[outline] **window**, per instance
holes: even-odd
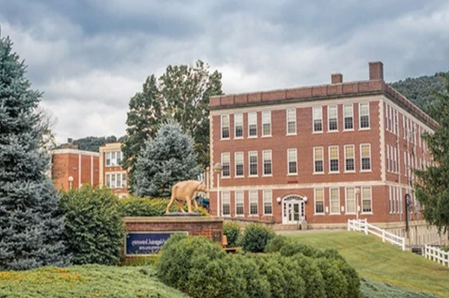
[[[328,106],[328,131],[338,131],[338,127],[337,110],[337,106]]]
[[[297,149],[288,149],[288,174],[297,174]]]
[[[329,147],[329,171],[332,172],[338,172],[339,170],[339,157],[338,146],[333,146]]]
[[[249,137],[257,137],[257,112],[252,112],[248,113],[248,128],[249,132],[248,133]]]
[[[370,144],[362,144],[360,145],[361,151],[361,170],[363,171],[367,171],[371,170],[371,160],[370,156],[371,156]]]
[[[357,207],[356,205],[355,188],[353,187],[347,187],[346,190],[346,203],[345,201],[346,207],[346,213],[349,214],[355,214],[356,212]]]
[[[236,152],[235,155],[235,175],[236,177],[240,177],[244,176],[244,163],[243,152]]]
[[[324,189],[322,188],[318,188],[314,190],[315,198],[315,214],[324,214]]]
[[[384,104],[385,108],[385,121],[386,129],[388,132],[389,128],[389,119],[388,114],[389,116],[388,112],[389,114],[389,107],[386,103]]]
[[[271,136],[271,111],[263,111],[262,114],[262,135],[265,136]]]
[[[313,110],[313,123],[314,127],[313,131],[316,132],[322,132],[322,107],[314,107]]]
[[[222,194],[222,215],[225,216],[229,216],[230,214],[230,192],[228,191],[223,191]]]
[[[323,173],[324,171],[324,166],[323,147],[314,147],[314,173]]]
[[[354,128],[353,123],[353,105],[351,104],[347,105],[345,105],[343,106],[344,116],[344,129],[347,130],[351,130]]]
[[[263,158],[263,175],[272,175],[272,151],[270,150],[266,150],[262,152]]]
[[[243,191],[235,191],[235,199],[236,215],[244,215],[244,196]]]
[[[360,129],[366,129],[370,128],[369,108],[369,103],[360,103],[359,107],[359,111],[360,115],[359,114],[360,120]]]
[[[345,148],[345,171],[347,172],[351,172],[355,171],[355,160],[354,145],[346,145]]]
[[[296,109],[288,109],[287,112],[287,135],[296,134]]]
[[[222,115],[221,118],[221,138],[224,139],[229,139],[230,135],[229,128],[229,115]]]
[[[264,190],[263,193],[264,212],[265,215],[272,215],[272,191],[270,190]]]
[[[243,115],[242,113],[238,113],[234,115],[234,126],[235,130],[234,137],[237,138],[243,138]]]
[[[110,166],[111,164],[111,152],[107,152],[106,155],[106,166]]]
[[[106,186],[110,188],[111,186],[110,181],[111,177],[110,179],[110,174],[106,174],[105,178],[106,182]]]
[[[388,172],[392,171],[389,169],[391,168],[390,165],[391,161],[390,163],[390,145],[386,145],[387,160],[387,170]]]
[[[249,154],[249,176],[257,176],[257,151],[250,151]]]
[[[127,188],[127,175],[128,174],[124,173],[122,175],[122,188]]]
[[[362,187],[361,191],[362,199],[362,212],[365,213],[371,213],[372,211],[372,198],[371,187]]]
[[[256,190],[252,190],[250,191],[249,192],[249,199],[250,211],[250,215],[257,215],[258,213],[258,191]]]
[[[106,152],[105,157],[106,155],[106,166],[115,166],[120,165],[120,164],[122,161],[122,156],[123,156],[121,151],[118,151],[114,152]]]
[[[393,206],[393,199],[392,194],[393,194],[392,190],[392,186],[389,186],[389,212],[390,214],[394,213]]]
[[[406,119],[404,115],[402,115],[403,123],[403,137],[405,140],[407,135],[406,130]]]
[[[221,154],[222,172],[222,177],[230,177],[230,153],[223,153]]]
[[[111,174],[106,174],[105,177],[106,186],[112,189],[119,188],[126,188],[127,186],[127,178],[126,173],[109,173]]]
[[[339,192],[339,188],[331,188],[329,189],[330,195],[330,214],[339,214],[340,212],[340,207]]]

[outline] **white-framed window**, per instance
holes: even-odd
[[[272,215],[272,191],[270,190],[264,190],[263,193],[264,214],[265,215]]]
[[[230,192],[228,191],[223,191],[222,194],[222,215],[225,216],[230,216]]]
[[[271,111],[263,111],[262,114],[262,136],[271,136]]]
[[[344,151],[345,157],[345,172],[354,172],[355,170],[355,156],[354,145],[345,145],[344,147],[345,153]]]
[[[338,115],[337,106],[335,105],[331,106],[328,106],[328,131],[338,131]]]
[[[385,108],[385,127],[388,132],[390,128],[389,127],[389,104],[388,106],[385,102],[384,106]]]
[[[288,173],[289,175],[296,174],[297,174],[297,149],[295,148],[290,148],[292,149],[288,149]]]
[[[322,188],[316,188],[314,189],[315,207],[315,214],[324,214],[324,209],[325,211],[324,204],[324,189]]]
[[[113,152],[106,152],[105,155],[106,162],[106,166],[110,167],[113,166],[119,166],[122,161],[122,159],[123,155],[121,151],[117,151]]]
[[[221,138],[224,139],[228,139],[230,138],[229,123],[229,115],[221,115]]]
[[[370,144],[362,144],[360,145],[361,163],[361,171],[370,171],[371,169],[371,151]]]
[[[222,172],[222,177],[230,177],[230,153],[223,153],[221,154]]]
[[[396,109],[394,112],[394,120],[395,124],[394,126],[395,134],[398,135],[399,135],[399,121],[398,112]]]
[[[387,172],[390,172],[391,171],[390,167],[391,169],[390,162],[391,164],[390,159],[390,145],[386,145],[387,161]]]
[[[323,131],[322,122],[322,108],[321,106],[319,107],[313,107],[313,131],[316,132],[321,132]]]
[[[394,203],[393,198],[393,187],[391,186],[389,186],[389,212],[390,214],[394,213],[393,206],[393,201]]]
[[[251,137],[257,137],[257,112],[249,112],[248,115],[248,136]]]
[[[406,128],[406,119],[405,115],[402,115],[403,125],[403,139],[406,139],[407,135]]]
[[[257,151],[251,151],[248,153],[249,165],[249,176],[257,176],[258,174],[258,169],[257,162],[258,156]]]
[[[369,103],[360,103],[359,106],[359,123],[360,129],[369,129],[370,127],[369,105]]]
[[[235,191],[235,205],[236,211],[235,211],[237,216],[241,216],[244,215],[244,195],[243,191]]]
[[[394,164],[394,172],[396,173],[398,172],[397,153],[397,148],[395,147],[393,148],[394,158],[393,156]]]
[[[127,174],[125,173],[109,173],[105,175],[105,181],[106,186],[112,189],[123,188],[127,188]]]
[[[331,187],[330,189],[329,187],[330,212],[330,214],[340,214],[340,207],[339,188],[337,187]]]
[[[272,151],[270,150],[265,150],[262,152],[263,158],[263,175],[266,176],[271,176],[272,174]]]
[[[329,149],[329,172],[332,173],[339,172],[339,153],[338,146],[330,146]]]
[[[234,138],[243,138],[243,114],[241,113],[238,113],[234,114]]]
[[[323,147],[315,147],[313,148],[314,152],[314,173],[324,173],[324,151]]]
[[[346,187],[345,196],[346,214],[355,214],[357,209],[356,202],[355,192],[355,188],[353,187]]]
[[[393,109],[392,107],[388,105],[388,117],[389,129],[390,133],[393,129],[392,116],[393,116]]]
[[[286,110],[287,126],[287,135],[295,135],[296,133],[296,109],[288,109]]]
[[[363,187],[361,188],[362,204],[362,213],[372,213],[372,191],[371,187]]]
[[[353,109],[353,104],[346,104],[343,106],[344,122],[344,130],[353,130],[354,128]]]
[[[249,201],[250,215],[257,215],[258,213],[258,191],[256,190],[250,190],[249,193]]]
[[[243,152],[235,152],[235,176],[238,177],[243,177],[244,175],[244,161]]]

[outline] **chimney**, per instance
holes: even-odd
[[[331,74],[331,82],[332,84],[336,84],[343,83],[343,75],[340,73],[334,73],[336,74]]]
[[[384,79],[383,70],[383,63],[379,61],[377,62],[370,62],[369,65],[369,80],[382,80]]]

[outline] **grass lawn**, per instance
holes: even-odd
[[[93,297],[116,298],[120,297],[147,298],[184,298],[188,296],[174,289],[167,286],[154,277],[156,272],[152,266],[138,267],[120,267],[93,265],[85,265],[83,266],[74,266],[62,269],[54,267],[48,267],[21,272],[0,272],[0,298],[6,297],[11,298],[35,297],[56,298]]]
[[[344,258],[356,269],[360,276],[372,280],[402,287],[406,289],[411,289],[417,291],[432,293],[440,297],[449,297],[449,268],[445,267],[416,254],[409,252],[404,252],[399,248],[390,244],[382,243],[381,239],[374,236],[367,236],[358,232],[344,232],[296,233],[290,233],[285,235],[302,243],[311,245],[315,247],[323,249],[328,248],[336,248]]]

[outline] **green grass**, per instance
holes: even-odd
[[[93,265],[86,265],[82,266],[74,266],[62,269],[54,267],[47,267],[34,270],[19,272],[0,272],[0,298],[6,297],[11,298],[33,297],[57,298],[93,297],[124,298],[130,297],[137,298],[182,298],[188,296],[175,289],[169,287],[161,282],[155,277],[156,271],[152,266],[140,267],[120,267]]]
[[[361,233],[355,232],[321,232],[319,233],[294,233],[285,235],[302,243],[311,245],[320,249],[331,248],[337,249],[342,256],[356,269],[360,276],[367,279],[400,287],[416,291],[432,293],[440,297],[448,297],[449,293],[449,268],[445,267],[416,254],[409,252],[404,252],[399,248],[390,244],[382,243],[381,239],[373,236],[367,236]]]

